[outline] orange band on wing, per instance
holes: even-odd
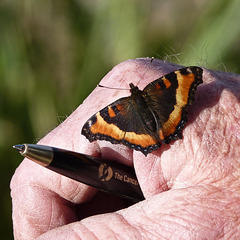
[[[176,91],[176,97],[177,105],[183,107],[181,106],[185,106],[187,104],[189,97],[189,92],[192,85],[195,80],[195,75],[192,73],[187,74],[189,75],[182,75],[179,71],[175,71],[175,72],[177,76],[179,86],[178,87]]]
[[[126,132],[124,139],[125,140],[131,143],[132,144],[139,145],[144,148],[146,148],[152,145],[155,145],[158,141],[155,140],[152,136],[145,134],[137,134],[133,132]]]
[[[165,123],[164,124],[162,128],[159,132],[159,133],[161,140],[165,139],[165,137],[170,135],[174,133],[178,124],[180,123],[182,115],[182,109],[177,106],[176,105],[173,111],[170,115],[168,121]]]
[[[162,140],[167,136],[173,134],[176,130],[177,125],[179,124],[182,118],[182,107],[186,106],[188,102],[189,96],[189,92],[192,85],[195,80],[195,75],[192,73],[190,71],[188,75],[182,75],[179,70],[174,72],[177,76],[178,83],[178,87],[176,90],[176,104],[174,107],[174,109],[169,116],[168,120],[165,122],[162,128],[159,132],[160,137]]]
[[[90,129],[93,134],[99,134],[108,135],[108,136],[113,138],[117,140],[122,140],[124,137],[125,132],[119,129],[116,125],[112,124],[108,124],[101,116],[99,111],[96,115],[97,121],[96,119],[96,123],[91,126]]]
[[[123,140],[123,139],[131,144],[139,145],[144,148],[148,147],[157,143],[157,142],[154,138],[149,135],[145,134],[137,134],[133,132],[125,132],[118,128],[116,125],[107,123],[102,117],[99,112],[96,115],[97,120],[95,124],[93,124],[90,128],[92,134],[99,134],[106,135],[110,137],[119,141]]]

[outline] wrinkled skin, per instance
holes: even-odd
[[[90,116],[118,98],[129,95],[129,91],[108,89],[97,87],[89,97],[64,122],[42,139],[40,143],[111,159],[134,166],[138,179],[146,200],[129,206],[124,200],[101,193],[92,188],[62,176],[25,159],[16,170],[11,182],[11,193],[13,204],[13,219],[15,239],[145,239],[240,239],[240,104],[240,76],[228,73],[218,72],[204,69],[203,78],[204,83],[198,87],[193,105],[189,109],[188,122],[183,131],[183,139],[164,146],[146,157],[140,152],[130,150],[122,145],[114,145],[105,141],[99,141],[91,143],[81,134],[81,127]],[[100,84],[110,87],[121,88],[128,88],[130,82],[138,85],[141,90],[150,82],[163,75],[181,67],[155,59],[149,66],[150,59],[128,60],[118,65],[104,77]]]

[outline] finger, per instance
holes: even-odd
[[[129,208],[114,213],[95,216],[70,224],[52,230],[39,237],[38,240],[53,239],[132,239],[216,239],[231,236],[231,238],[238,239],[239,235],[238,228],[238,222],[234,220],[237,215],[235,210],[239,208],[233,193],[229,193],[226,189],[224,193],[221,189],[214,188],[210,187],[194,187],[186,189],[171,190],[150,198]],[[229,204],[234,208],[228,208]],[[229,211],[224,211],[227,207]]]

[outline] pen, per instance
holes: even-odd
[[[144,197],[135,174],[134,168],[112,161],[94,157],[87,155],[75,152],[57,148],[43,145],[31,144],[23,144],[12,146],[23,156],[53,171],[65,176],[101,190],[123,198],[129,199],[135,201],[140,201],[144,199]]]

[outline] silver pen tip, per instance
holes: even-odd
[[[23,152],[25,149],[25,145],[24,144],[20,144],[19,145],[15,145],[12,147],[20,152]]]

